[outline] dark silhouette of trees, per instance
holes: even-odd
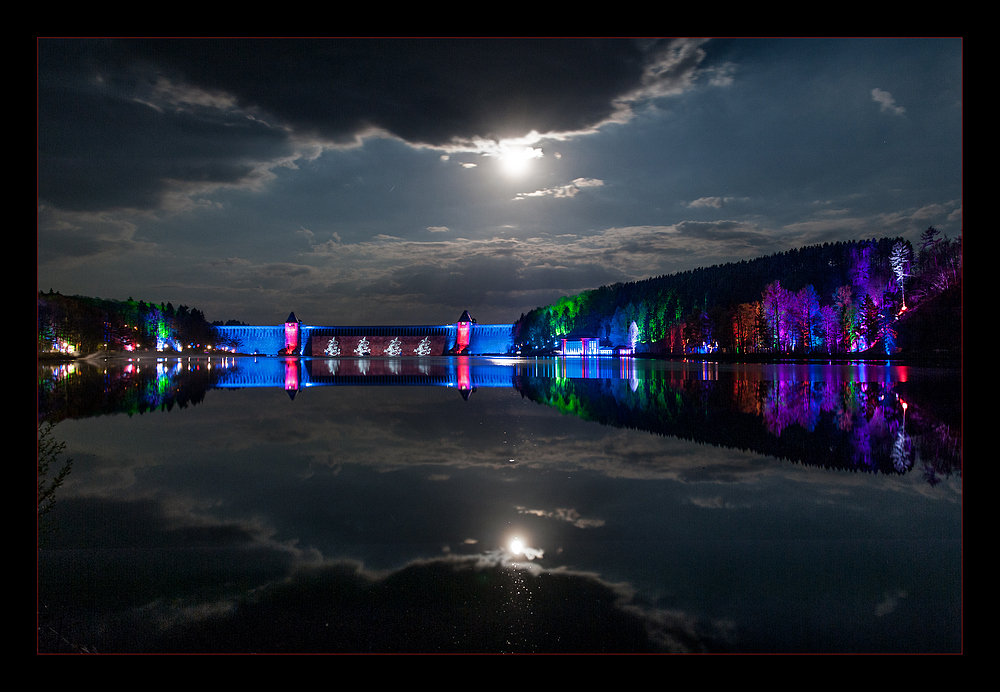
[[[60,460],[61,455],[65,452],[66,444],[57,440],[52,433],[56,423],[48,421],[39,424],[37,431],[37,508],[38,538],[40,545],[57,529],[48,515],[56,505],[56,490],[61,487],[72,468],[72,459]]]
[[[88,353],[103,350],[118,350],[131,351],[139,349],[179,351],[192,348],[202,348],[214,344],[216,337],[214,327],[208,323],[200,310],[182,306],[175,311],[171,303],[158,305],[130,298],[125,301],[39,292],[37,306],[37,326],[38,352]]]

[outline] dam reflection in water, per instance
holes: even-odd
[[[55,428],[75,462],[55,512],[61,530],[40,551],[40,612],[52,618],[51,650],[70,641],[105,651],[955,651],[961,648],[961,403],[953,371],[879,365],[730,365],[618,359],[492,359],[460,358],[153,360],[40,369],[39,417],[65,421]]]

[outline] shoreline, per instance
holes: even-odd
[[[898,365],[928,365],[961,367],[963,358],[960,354],[904,355],[900,354],[880,355],[867,353],[851,354],[735,354],[724,353],[676,355],[639,353],[635,355],[636,359],[661,360],[677,360],[730,363],[783,364],[833,364],[862,362],[883,363]]]
[[[638,360],[651,360],[701,362],[734,364],[738,363],[759,364],[840,364],[866,362],[875,364],[912,365],[939,367],[962,367],[962,354],[892,355],[860,354],[739,354],[724,353],[679,355],[673,354],[638,353],[631,357]],[[121,352],[102,351],[75,356],[55,353],[36,353],[38,363],[98,362],[112,360],[168,359],[208,360],[230,358],[284,358],[291,357],[307,360],[330,360],[342,358],[355,359],[362,358],[358,356],[323,357],[313,356],[289,356],[273,354],[226,353],[186,353],[149,351]],[[479,358],[495,358],[500,357],[517,359],[564,358],[558,354],[476,354],[464,357]],[[401,358],[389,356],[363,356],[363,358],[382,359]],[[452,354],[443,354],[433,357],[442,358],[462,357]],[[576,360],[580,356],[565,356]],[[403,356],[408,360],[417,356]]]

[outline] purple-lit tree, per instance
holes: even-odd
[[[836,351],[838,347],[840,328],[837,311],[834,306],[824,306],[820,308],[819,329],[825,348],[828,353],[832,353]]]
[[[702,353],[707,352],[707,345],[712,342],[713,338],[711,324],[707,314],[701,310],[696,308],[695,311],[688,316],[684,323],[684,330],[685,352],[690,353]]]
[[[776,281],[766,286],[762,298],[763,309],[767,327],[766,344],[772,351],[782,352],[789,350],[791,332],[789,318],[791,298],[792,294],[781,287],[780,281]]]
[[[885,244],[874,241],[866,241],[861,243],[860,248],[851,252],[851,261],[850,274],[855,296],[859,298],[867,294],[870,295],[876,307],[881,309],[884,295],[887,291],[892,291],[898,282],[894,278],[894,270],[892,264],[892,249]]]
[[[939,232],[931,226],[921,236],[921,248],[917,260],[918,271],[914,281],[916,285],[911,292],[915,301],[928,298],[944,291],[960,282],[962,263],[962,239],[938,238]]]
[[[870,248],[863,243],[862,246],[851,251],[851,263],[849,271],[852,285],[860,294],[867,289],[868,285],[870,270]]]
[[[792,322],[797,343],[806,352],[812,351],[817,341],[815,332],[820,320],[820,314],[819,297],[813,285],[807,285],[795,294],[790,306],[792,313]]]

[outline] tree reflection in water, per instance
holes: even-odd
[[[755,366],[629,361],[508,360],[427,358],[151,360],[39,369],[39,418],[68,421],[59,428],[76,463],[54,512],[64,530],[39,555],[39,611],[58,624],[39,645],[46,650],[154,651],[951,651],[961,648],[961,396],[940,385],[955,373],[872,366]],[[538,552],[532,561],[514,556],[509,543],[516,536]]]

